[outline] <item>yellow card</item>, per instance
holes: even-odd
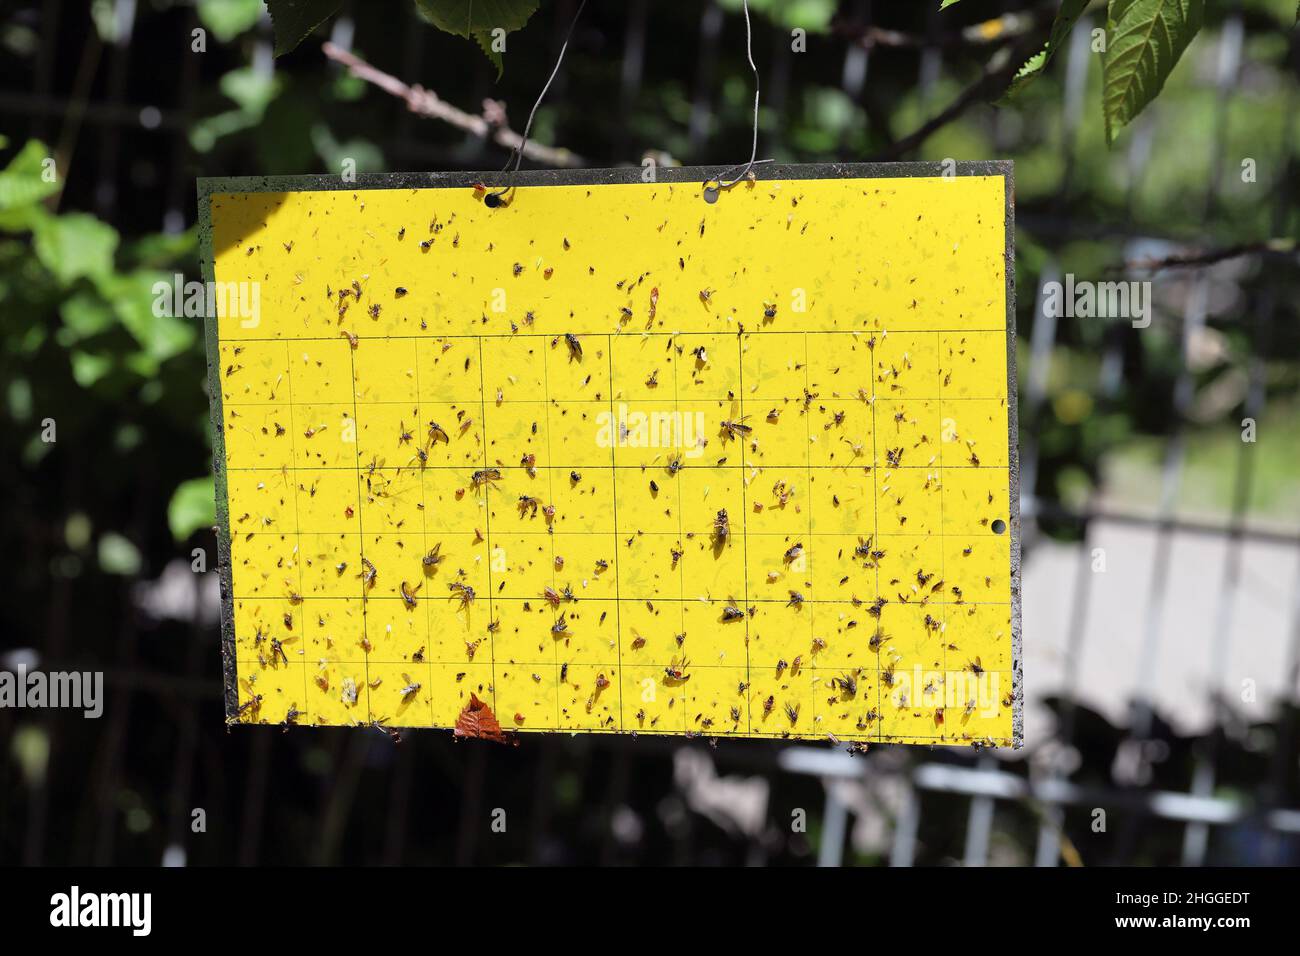
[[[208,347],[220,513],[228,715],[235,722],[454,728],[465,710],[508,733],[579,731],[1006,746],[1020,744],[1019,579],[1010,164],[770,167],[707,201],[701,187],[716,170],[663,170],[655,183],[633,170],[520,174],[504,205],[491,207],[475,173],[362,179],[202,180],[199,191],[211,316]]]

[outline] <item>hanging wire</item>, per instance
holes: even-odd
[[[710,202],[716,201],[719,191],[723,189],[729,189],[745,178],[756,164],[772,161],[768,159],[756,160],[759,117],[760,91],[760,78],[752,53],[752,29],[748,4],[748,0],[743,0],[743,7],[746,29],[746,49],[748,61],[754,76],[755,88],[751,156],[741,171],[735,178],[728,181],[724,176],[719,176],[715,182],[705,184],[705,199]],[[742,167],[739,165],[727,168],[726,173]]]
[[[511,182],[499,190],[487,195],[484,200],[485,204],[491,208],[495,208],[503,204],[501,197],[514,188],[513,177],[519,171],[532,126],[536,113],[558,72],[577,23],[581,16],[587,0],[581,0],[577,11],[569,27],[552,72],[532,108],[519,143],[512,152],[501,172],[505,175],[513,162],[514,168],[510,173]]]

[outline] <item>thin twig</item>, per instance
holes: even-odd
[[[1177,254],[1161,258],[1151,258],[1128,261],[1109,271],[1130,272],[1134,271],[1155,272],[1169,268],[1197,268],[1251,255],[1275,255],[1293,259],[1297,253],[1297,241],[1287,238],[1275,238],[1216,249],[1184,254]]]
[[[585,166],[587,161],[567,149],[547,146],[532,141],[524,142],[523,137],[504,124],[504,111],[492,101],[485,102],[485,115],[477,115],[466,112],[440,98],[437,94],[418,85],[409,85],[330,42],[324,42],[322,49],[326,57],[345,66],[352,75],[404,101],[411,112],[423,117],[440,120],[485,140],[489,139],[507,150],[520,149],[526,158],[547,166],[573,168]]]
[[[935,132],[959,118],[974,105],[995,98],[1004,92],[1029,55],[1041,45],[1041,41],[1034,36],[1022,35],[1010,50],[1005,57],[997,57],[983,69],[979,78],[969,86],[946,108],[912,133],[896,141],[874,159],[898,159],[918,148]]]

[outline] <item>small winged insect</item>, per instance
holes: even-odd
[[[460,600],[460,609],[466,609],[473,603],[476,595],[473,587],[464,583],[459,581],[448,583],[448,587],[452,597]]]
[[[486,468],[474,472],[471,477],[471,482],[475,488],[483,487],[501,479],[501,473],[499,469],[495,468]]]
[[[729,518],[726,509],[720,509],[716,514],[713,525],[713,533],[715,541],[719,544],[724,544],[728,539],[730,535],[730,531]]]
[[[769,695],[763,703],[763,715],[765,719],[768,715],[769,716],[775,705],[775,699],[774,695]]]
[[[540,501],[536,497],[527,495],[520,495],[518,501],[518,507],[521,518],[527,516],[536,517],[540,506]]]
[[[583,356],[583,349],[577,336],[571,333],[564,333],[564,339],[569,350],[571,359],[581,360]]]
[[[880,648],[889,638],[882,628],[877,627],[869,641],[869,647],[872,652],[878,652]]]
[[[766,302],[764,304],[764,317],[769,320],[775,318],[777,314],[777,307],[774,303]]]
[[[801,607],[805,600],[803,595],[799,592],[792,590],[789,592],[790,598],[786,606],[797,608]]]
[[[401,688],[399,692],[403,700],[407,700],[419,691],[422,685],[417,681],[413,680],[408,674],[402,673],[402,679],[406,682],[405,686]]]
[[[366,587],[373,587],[377,578],[377,570],[374,564],[366,557],[361,557],[361,563],[363,567],[363,571],[360,576]]]
[[[784,552],[783,558],[785,563],[791,563],[799,559],[803,552],[803,548],[802,543],[796,543]]]
[[[752,432],[752,427],[744,423],[748,416],[743,416],[739,419],[735,420],[725,420],[721,422],[721,431],[726,434],[728,438],[734,440],[739,436],[746,436]]]
[[[679,664],[675,656],[672,661],[665,669],[665,674],[668,681],[678,683],[683,683],[689,680],[691,675],[686,674],[685,670],[689,665],[688,659],[683,658]]]
[[[543,596],[547,603],[552,607],[558,607],[563,600],[563,596],[552,587],[546,586],[543,591]]]
[[[437,422],[431,421],[428,424],[428,436],[432,444],[441,441],[445,443],[449,443],[449,435]]]
[[[400,592],[405,605],[409,609],[414,609],[417,604],[416,594],[420,588],[420,584],[412,588],[403,580],[400,584]]]
[[[709,288],[705,288],[699,291],[699,297],[702,303],[708,305],[711,301],[713,290]]]
[[[439,542],[421,558],[423,566],[427,569],[435,568],[446,558],[440,554],[441,543]]]
[[[722,615],[723,622],[732,622],[743,619],[745,615],[744,611],[735,603],[734,599],[729,599],[728,604],[723,608]]]
[[[249,698],[244,703],[240,705],[229,722],[233,723],[239,721],[247,714],[255,718],[260,709],[261,704],[263,700],[263,696],[254,692],[252,685],[248,681],[240,679],[240,685]]]
[[[563,611],[556,620],[551,629],[553,635],[560,635],[569,633],[565,615]]]
[[[846,674],[845,676],[833,678],[835,683],[841,692],[851,697],[856,696],[857,690],[857,681],[853,674]]]
[[[284,647],[284,643],[280,640],[275,638],[271,638],[270,642],[273,662],[277,657],[285,664],[289,663]]]
[[[297,709],[296,705],[291,705],[286,712],[283,724],[286,733],[289,726],[296,724],[297,719],[302,716],[302,712]]]
[[[670,459],[667,468],[669,475],[675,475],[682,468],[683,464],[682,456],[679,454]]]

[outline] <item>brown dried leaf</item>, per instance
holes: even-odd
[[[459,715],[454,731],[454,736],[484,739],[505,743],[506,738],[498,721],[489,706],[472,693],[470,699]]]

